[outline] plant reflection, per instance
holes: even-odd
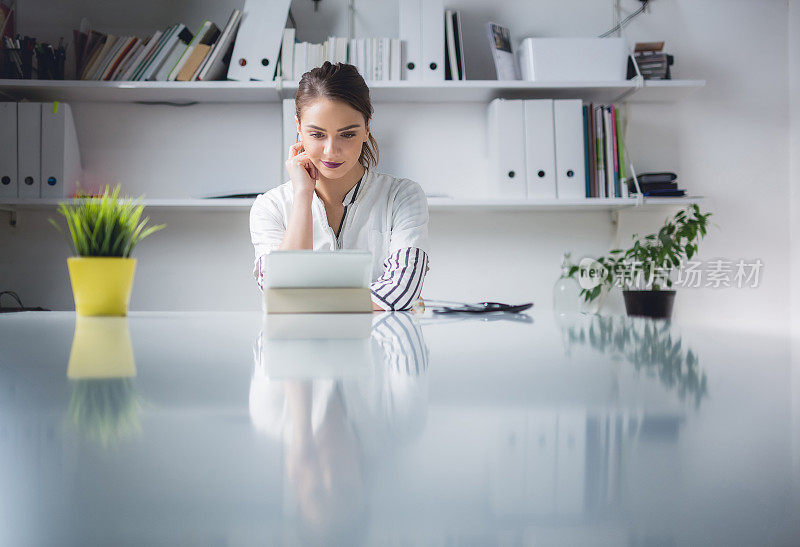
[[[250,407],[251,421],[257,430],[280,441],[284,447],[285,482],[287,489],[287,513],[297,513],[296,539],[304,543],[353,545],[363,542],[369,526],[369,478],[376,468],[391,459],[397,447],[416,437],[422,432],[427,415],[427,372],[429,353],[418,321],[411,313],[387,312],[373,318],[371,331],[366,334],[372,358],[371,370],[367,373],[349,374],[342,366],[318,367],[314,372],[304,363],[297,363],[301,372],[293,376],[287,373],[287,362],[278,366],[267,361],[274,357],[290,358],[284,345],[279,352],[269,350],[271,344],[284,342],[259,335],[255,349],[255,368],[250,387]],[[331,352],[338,359],[348,359],[340,348],[351,348],[358,369],[362,353],[358,345],[348,344]],[[297,357],[307,356],[309,351],[297,349]],[[330,347],[336,340],[327,340],[326,346]]]
[[[105,448],[116,445],[123,440],[135,437],[140,432],[139,401],[133,384],[136,371],[127,319],[123,317],[92,317],[76,316],[75,332],[71,349],[67,373],[73,388],[68,409],[69,420],[82,437],[97,442]]]
[[[676,391],[682,401],[688,399],[693,400],[696,408],[707,394],[707,377],[700,367],[697,355],[690,349],[683,349],[681,337],[673,338],[670,320],[656,320],[640,317],[588,315],[581,315],[580,319],[563,323],[561,327],[568,345],[568,349],[575,345],[586,345],[603,354],[622,357],[632,364],[637,372],[643,372],[649,376],[657,376],[663,385]]]

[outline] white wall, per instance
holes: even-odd
[[[663,40],[676,59],[674,79],[707,79],[707,87],[676,104],[631,105],[628,144],[637,171],[672,170],[690,194],[710,196],[701,208],[714,212],[712,229],[701,245],[700,258],[761,259],[766,263],[758,289],[686,289],[678,292],[674,318],[683,322],[724,324],[733,328],[786,329],[790,315],[790,206],[789,167],[788,6],[786,0],[654,0],[649,13],[638,17],[624,32],[630,41]],[[286,153],[280,149],[280,105],[199,105],[188,107],[73,103],[88,183],[121,181],[130,192],[154,198],[222,191],[264,190],[284,181],[275,178]],[[606,212],[551,212],[517,213],[431,212],[432,253],[422,297],[443,299],[534,301],[536,313],[551,313],[553,284],[558,276],[561,253],[571,249],[574,256],[605,252],[613,242],[613,228]],[[148,212],[155,222],[168,222],[168,228],[145,241],[134,254],[140,259],[131,305],[133,310],[176,309],[259,309],[258,294],[251,276],[252,250],[249,240],[247,211],[191,212],[152,209]],[[470,103],[425,105],[376,103],[372,125],[382,152],[379,170],[417,180],[427,191],[466,196],[485,180],[485,104]],[[515,43],[525,36],[596,36],[612,26],[612,3],[587,0],[487,3],[476,0],[451,0],[446,5],[462,11],[467,75],[471,80],[495,77],[482,24],[490,19],[510,27]],[[17,291],[27,305],[73,309],[65,263],[67,247],[45,219],[53,212],[23,212],[15,229],[0,215],[0,287]],[[78,24],[80,15],[93,8],[93,26],[109,31],[126,17],[123,11],[83,5],[39,19],[42,2],[28,2],[20,11],[21,31],[55,37]],[[194,29],[206,15],[222,24],[233,4],[199,2],[165,11],[153,3],[136,3],[137,16],[128,26],[142,35],[180,19]],[[393,35],[396,21],[378,0],[357,2],[356,34]],[[306,2],[294,2],[300,39],[321,40],[325,34],[325,13],[345,0],[322,2],[316,19]],[[622,213],[622,244],[633,232],[656,231],[672,208],[656,211]],[[603,312],[623,312],[621,296],[616,290]],[[332,24],[340,36],[345,30],[343,17]],[[623,0],[626,11],[639,5],[635,0]]]

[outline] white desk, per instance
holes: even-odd
[[[543,312],[508,321],[382,313],[346,322],[331,316],[309,330],[307,321],[264,324],[259,313],[133,313],[123,320],[76,323],[71,312],[30,312],[0,315],[0,545],[180,544],[205,545],[293,544],[317,537],[336,545],[652,545],[751,545],[800,543],[798,488],[792,467],[798,432],[792,428],[791,360],[788,340],[684,329],[642,319],[583,317],[561,326]],[[83,342],[114,340],[104,348]],[[664,333],[645,335],[645,329],[663,328]]]

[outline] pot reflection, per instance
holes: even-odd
[[[255,345],[255,366],[250,388],[250,416],[255,429],[283,443],[284,456],[284,511],[296,523],[294,540],[315,543],[356,544],[362,542],[369,527],[369,501],[370,478],[402,445],[420,436],[427,417],[427,373],[429,353],[418,320],[409,312],[387,312],[380,315],[366,316],[370,324],[364,330],[364,323],[354,318],[316,315],[313,329],[302,321],[280,316],[277,324],[266,325]]]
[[[127,319],[123,317],[87,317],[76,315],[75,331],[67,371],[72,388],[68,411],[69,417],[73,425],[83,438],[91,439],[105,447],[113,446],[121,441],[135,436],[140,432],[139,405],[133,381],[136,371]]]

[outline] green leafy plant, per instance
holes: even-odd
[[[69,235],[50,217],[49,222],[66,237],[76,256],[111,257],[129,257],[136,244],[154,232],[163,228],[165,224],[147,227],[149,216],[141,220],[144,205],[128,198],[119,198],[120,186],[118,185],[111,191],[107,185],[101,196],[95,197],[80,193],[76,197],[77,202],[73,204],[63,202],[59,204],[57,211],[65,217]]]
[[[706,235],[708,220],[712,213],[701,213],[698,204],[692,204],[667,220],[658,233],[639,237],[637,233],[632,236],[634,243],[629,249],[613,249],[606,255],[597,258],[597,284],[590,288],[582,288],[580,294],[587,303],[594,300],[605,290],[614,286],[628,290],[669,290],[673,283],[671,275],[674,270],[680,267],[684,260],[690,260],[697,252],[700,239]],[[581,266],[568,262],[568,277],[575,278],[581,276]],[[569,261],[569,255],[565,255],[565,260]]]

